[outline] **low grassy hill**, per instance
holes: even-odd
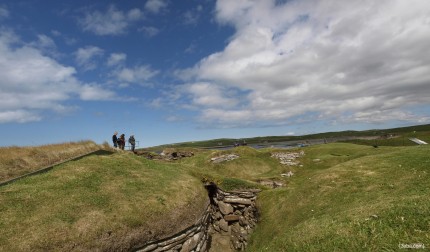
[[[400,244],[421,243],[430,247],[430,187],[430,150],[429,146],[385,147],[375,148],[371,146],[342,143],[335,143],[288,150],[264,149],[257,150],[249,147],[240,147],[225,151],[188,149],[196,154],[192,157],[171,162],[150,160],[125,152],[95,154],[57,166],[47,173],[25,178],[0,188],[0,251],[95,251],[127,251],[151,239],[162,238],[187,226],[198,217],[208,200],[202,181],[214,181],[224,189],[259,188],[263,189],[258,198],[260,220],[248,246],[248,251],[397,251]],[[299,158],[300,166],[286,166],[270,156],[275,152],[295,152],[304,151],[304,155]],[[236,153],[240,158],[227,162],[213,163],[210,158]],[[263,180],[275,180],[283,183],[285,187],[272,189],[258,184]],[[280,175],[290,171],[295,174],[289,178],[284,178]]]
[[[21,147],[11,146],[13,147],[0,147],[0,182],[2,182],[34,171],[50,165],[70,159],[87,153],[105,148],[91,141],[81,141],[79,142],[72,142],[66,143],[45,145],[41,146]]]

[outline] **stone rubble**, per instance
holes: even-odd
[[[299,151],[301,152],[290,152],[286,153],[280,152],[272,153],[271,157],[275,158],[281,161],[279,162],[284,165],[293,166],[299,165],[300,162],[297,160],[296,159],[305,155],[304,151]]]
[[[190,157],[194,156],[194,153],[189,151],[178,151],[174,149],[164,149],[160,154],[161,157],[166,160],[175,160],[180,159],[186,157]]]
[[[177,160],[183,158],[190,157],[194,156],[194,153],[190,151],[178,151],[175,149],[168,148],[170,149],[165,149],[159,154],[149,152],[145,151],[141,151],[139,150],[135,152],[137,156],[138,155],[152,160],[163,160],[168,161]]]
[[[220,156],[212,158],[211,157],[211,162],[215,163],[226,162],[224,161],[229,161],[239,158],[239,156],[235,154],[228,154]]]

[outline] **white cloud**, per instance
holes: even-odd
[[[0,69],[0,123],[13,122],[26,122],[42,120],[45,113],[50,111],[57,113],[67,113],[75,109],[75,106],[65,106],[61,104],[76,97],[81,97],[86,100],[90,99],[94,100],[107,99],[114,95],[98,86],[93,86],[92,90],[87,85],[80,82],[75,76],[76,70],[72,67],[62,65],[52,58],[46,56],[38,49],[32,46],[33,42],[25,45],[10,31],[0,30]],[[91,95],[90,91],[97,92],[99,96]]]
[[[109,58],[107,62],[107,65],[112,67],[113,66],[119,65],[124,63],[127,57],[127,55],[123,53],[112,53]]]
[[[95,69],[97,66],[97,62],[96,58],[100,57],[104,54],[104,50],[98,47],[94,46],[86,46],[88,47],[78,49],[75,54],[76,56],[76,61],[80,67],[81,67],[86,71]]]
[[[391,110],[383,111],[375,110],[377,111],[369,111],[357,112],[349,116],[343,117],[342,116],[341,121],[348,123],[354,122],[365,123],[369,123],[376,124],[383,123],[387,121],[398,120],[403,121],[407,121],[416,122],[422,124],[426,123],[430,123],[430,116],[418,116],[410,112],[399,110],[394,110],[396,111]]]
[[[175,115],[171,115],[169,116],[168,116],[164,119],[168,122],[180,122],[185,120],[185,119],[179,116]]]
[[[57,50],[57,46],[53,39],[45,35],[41,34],[40,34],[36,37],[39,39],[35,41],[31,43],[30,42],[30,46],[38,49],[46,55],[53,56],[51,57],[57,58],[59,54],[58,54]]]
[[[203,8],[201,5],[198,5],[198,6],[185,12],[183,15],[185,22],[185,24],[196,24],[198,21],[200,19]]]
[[[140,9],[136,8],[133,9],[129,11],[128,10],[127,16],[128,20],[132,21],[141,20],[139,19],[143,18],[143,13]]]
[[[106,12],[95,11],[90,13],[86,13],[84,17],[79,20],[79,23],[82,27],[84,31],[89,31],[94,33],[98,35],[118,35],[125,34],[130,23],[134,22],[143,18],[143,12],[139,9],[135,8],[127,12],[117,10],[115,6],[111,5]]]
[[[58,37],[62,35],[62,33],[60,31],[56,30],[51,30],[51,34],[54,36]]]
[[[138,31],[143,32],[149,37],[153,37],[157,35],[160,31],[158,28],[150,26],[143,26],[145,27],[141,27]]]
[[[7,18],[9,17],[9,11],[5,8],[1,6],[0,7],[0,19]]]
[[[233,89],[242,90],[236,98],[242,102],[234,108],[221,107],[204,93],[195,93],[190,105],[205,105],[201,112],[201,120],[227,125],[270,123],[275,124],[286,123],[294,117],[312,114],[319,120],[343,117],[348,114],[362,121],[372,118],[372,121],[404,120],[415,121],[419,120],[419,115],[406,110],[414,106],[428,106],[430,102],[430,56],[424,52],[430,51],[430,16],[428,12],[430,2],[425,0],[414,0],[406,2],[401,0],[363,1],[318,1],[314,0],[290,1],[280,4],[275,1],[261,1],[242,0],[238,1],[218,0],[216,6],[216,17],[219,23],[234,25],[236,32],[224,50],[213,54],[203,59],[193,68],[182,71],[182,77],[187,77],[196,82],[204,81],[219,91],[214,93],[212,98],[215,102],[221,97],[227,97],[224,92]]]
[[[39,34],[38,37],[37,46],[41,48],[47,48],[49,49],[56,48],[56,45],[54,41],[49,37],[45,35],[41,34]]]
[[[22,110],[16,110],[14,111],[0,111],[0,123],[5,123],[16,122],[23,123],[35,121],[40,121],[42,118],[38,114],[32,113],[28,111]]]
[[[153,13],[158,13],[163,9],[167,7],[167,1],[163,0],[148,0],[145,4],[145,9]]]
[[[222,91],[223,91],[221,87],[205,82],[201,82],[195,83],[185,85],[183,91],[187,93],[191,96],[191,100],[194,104],[198,106],[209,107],[221,107],[226,108],[235,106],[239,102],[234,99],[225,96]]]
[[[158,70],[153,70],[150,66],[146,65],[141,65],[143,66],[137,66],[133,68],[129,68],[125,67],[117,70],[114,74],[114,75],[120,83],[121,82],[129,84],[138,84],[144,86],[151,86],[148,82],[152,77],[156,76],[159,72]]]
[[[81,87],[80,96],[81,100],[109,100],[114,99],[115,95],[115,93],[109,90],[104,90],[101,86],[97,85],[85,85]]]

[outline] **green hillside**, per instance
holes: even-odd
[[[262,188],[257,201],[260,213],[260,220],[248,245],[248,251],[397,251],[400,244],[422,244],[430,247],[430,149],[429,145],[397,147],[382,146],[376,147],[346,143],[332,143],[287,150],[270,148],[257,150],[249,147],[240,147],[224,151],[212,150],[186,149],[194,152],[195,156],[174,161],[151,160],[125,152],[95,154],[57,166],[49,172],[25,178],[0,188],[0,251],[127,251],[147,241],[182,229],[194,221],[208,200],[202,181],[213,181],[226,190],[246,188]],[[271,154],[289,152],[297,153],[301,151],[305,154],[297,159],[301,164],[293,166],[282,165]],[[213,163],[211,159],[225,154],[235,154],[240,157],[229,162]],[[277,181],[285,186],[274,189],[261,185],[265,181]],[[288,178],[280,175],[291,171],[294,175]]]
[[[430,124],[425,125],[420,125],[388,129],[379,129],[359,131],[351,131],[329,132],[299,136],[266,136],[247,138],[242,138],[238,139],[232,138],[225,138],[202,141],[198,141],[177,143],[152,147],[147,149],[156,150],[160,150],[167,147],[192,147],[197,148],[206,147],[211,147],[232,146],[236,142],[242,143],[244,141],[248,144],[275,143],[289,141],[303,141],[315,139],[333,139],[345,137],[354,137],[358,138],[363,137],[378,137],[377,145],[394,146],[416,145],[407,139],[411,137],[418,137],[430,143]],[[349,142],[360,144],[373,145],[375,144],[375,140],[354,140]],[[387,140],[387,135],[393,135],[393,138]]]

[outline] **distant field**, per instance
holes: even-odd
[[[298,136],[269,136],[237,139],[227,138],[216,139],[204,141],[200,141],[177,143],[152,147],[146,149],[154,151],[160,151],[164,148],[169,147],[191,147],[198,148],[205,147],[228,146],[232,146],[236,142],[243,143],[244,140],[248,144],[273,143],[291,141],[304,141],[314,139],[327,139],[332,141],[337,138],[348,137],[355,137],[359,138],[366,137],[378,137],[375,143],[379,145],[396,146],[409,146],[416,145],[408,140],[409,137],[418,137],[427,142],[430,143],[430,124],[425,125],[420,125],[407,127],[388,129],[380,129],[360,131],[352,131],[330,132]],[[369,145],[374,145],[376,140],[370,141],[363,141],[359,140],[355,142],[351,141],[353,143]],[[391,134],[397,137],[389,141],[385,141],[386,137]]]
[[[249,188],[262,188],[257,201],[261,216],[257,227],[252,235],[247,251],[399,251],[399,244],[423,244],[426,248],[430,247],[430,145],[414,146],[371,146],[373,140],[363,144],[339,143],[323,144],[288,150],[268,148],[259,150],[248,147],[239,147],[228,150],[206,150],[189,148],[185,150],[194,152],[195,156],[171,162],[151,160],[125,152],[95,154],[57,166],[49,172],[25,178],[0,188],[0,251],[87,251],[102,250],[127,251],[151,239],[160,238],[182,229],[194,221],[208,200],[202,181],[213,181],[226,190]],[[291,166],[283,165],[270,155],[275,152],[296,152],[303,151],[304,155],[298,159],[301,165]],[[210,159],[224,154],[237,154],[239,158],[228,162],[213,164]],[[286,186],[273,189],[261,185],[260,181],[278,181]],[[427,131],[405,132],[403,137],[414,136],[427,140]],[[280,175],[291,171],[295,175],[286,179]],[[395,141],[403,140],[398,136]]]

